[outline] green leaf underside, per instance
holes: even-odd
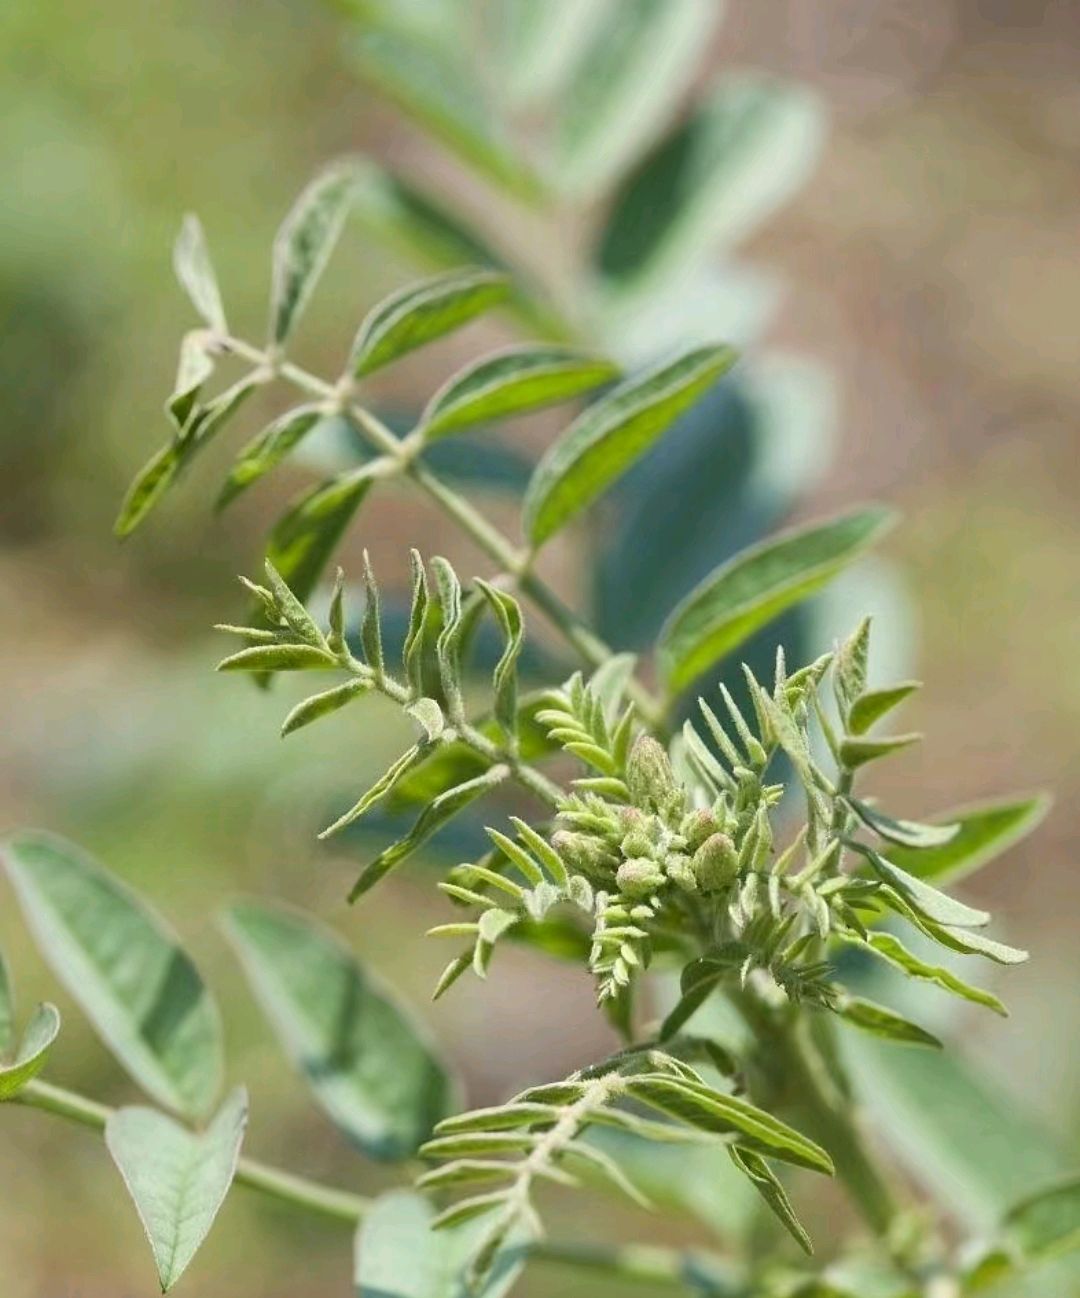
[[[586,410],[545,454],[529,482],[524,501],[524,527],[534,548],[542,544],[599,496],[666,431],[667,427],[733,365],[737,355],[730,347],[712,346],[687,351],[673,361],[626,381]]]
[[[810,527],[794,529],[741,552],[715,570],[673,610],[661,630],[658,643],[659,665],[669,688],[674,692],[685,688],[754,633],[784,611],[818,591],[883,535],[894,519],[892,513],[882,508],[865,508]]]
[[[108,1048],[134,1079],[155,1100],[188,1117],[199,1118],[209,1110],[220,1091],[223,1069],[222,1029],[218,1010],[191,961],[158,917],[128,890],[76,847],[55,836],[26,832],[7,842],[3,851],[4,862],[42,955],[83,1010]]]
[[[809,1235],[798,1219],[783,1186],[762,1157],[754,1152],[733,1146],[729,1151],[733,1163],[748,1179],[771,1210],[807,1255],[812,1256],[814,1251]]]
[[[930,825],[891,817],[872,806],[853,798],[848,798],[848,804],[864,824],[891,844],[921,849],[943,845],[955,838],[960,829],[957,824]]]
[[[140,1107],[120,1108],[108,1118],[105,1135],[107,1147],[134,1202],[152,1250],[163,1292],[173,1288],[205,1239],[230,1188],[236,1169],[248,1114],[247,1092],[241,1087],[231,1092],[204,1132],[194,1134],[160,1112]]]
[[[430,1228],[437,1212],[423,1196],[407,1190],[394,1190],[380,1196],[365,1217],[356,1238],[355,1282],[357,1298],[505,1298],[518,1278],[524,1265],[520,1249],[510,1246],[503,1251],[478,1290],[469,1290],[464,1277],[469,1258],[478,1246],[487,1224],[481,1222],[465,1225],[452,1231],[434,1231]]]
[[[894,864],[916,877],[940,883],[962,879],[978,870],[1033,831],[1041,822],[1049,809],[1050,799],[1043,795],[1020,798],[1008,798],[942,813],[938,823],[958,825],[958,831],[947,843],[923,849],[891,848],[889,856]]]
[[[509,348],[479,360],[453,376],[430,400],[419,422],[426,440],[433,440],[482,423],[527,413],[570,400],[618,377],[618,368],[606,359],[562,346],[527,346]]]
[[[226,932],[240,958],[253,991],[287,1055],[306,1078],[318,1103],[334,1122],[371,1157],[392,1160],[409,1157],[453,1106],[455,1085],[434,1054],[425,1032],[382,986],[367,973],[338,938],[305,915],[278,905],[251,902],[232,906],[224,916]]]
[[[48,1054],[60,1030],[60,1015],[55,1006],[49,1003],[43,1003],[37,1008],[29,1023],[9,1064],[0,1059],[0,1102],[10,1099],[41,1071],[47,1059]]]
[[[510,292],[507,276],[493,269],[467,268],[408,285],[373,308],[360,327],[350,354],[349,369],[357,377],[363,377],[389,364],[403,355],[463,326],[482,313],[505,300]]]
[[[965,927],[981,927],[989,922],[990,917],[987,912],[972,908],[895,866],[893,862],[861,844],[851,844],[868,862],[873,872],[884,882],[892,886],[917,914],[937,924]]]
[[[836,1011],[845,1021],[864,1031],[896,1042],[940,1048],[943,1043],[932,1034],[893,1011],[868,1000],[857,997],[848,997],[841,1001]]]

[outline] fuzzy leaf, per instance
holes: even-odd
[[[154,1100],[195,1119],[207,1113],[220,1091],[223,1068],[222,1032],[218,1010],[191,961],[155,914],[130,891],[71,843],[50,835],[30,831],[6,842],[2,858],[42,955],[88,1017],[99,1036],[131,1076]]]
[[[243,1087],[233,1090],[204,1132],[192,1133],[161,1113],[142,1107],[122,1108],[109,1115],[104,1140],[137,1209],[153,1253],[163,1293],[177,1283],[206,1237],[231,1187],[248,1118],[248,1097]]]
[[[607,17],[574,69],[571,83],[560,96],[560,115],[554,171],[561,189],[574,194],[598,195],[650,144],[684,96],[696,66],[707,56],[710,38],[722,14],[722,6],[691,0],[624,0]]]
[[[426,745],[414,745],[393,763],[379,780],[342,816],[320,834],[320,838],[326,838],[360,818],[371,807],[388,795],[403,776],[420,761],[426,750]]]
[[[354,196],[358,175],[356,163],[345,161],[334,164],[315,177],[300,194],[276,236],[273,248],[270,337],[279,346],[285,342],[307,304],[338,240]]]
[[[660,667],[670,690],[680,692],[769,621],[822,588],[885,533],[894,517],[883,508],[867,508],[818,524],[789,531],[741,552],[717,568],[672,611],[660,633],[658,648]]]
[[[912,851],[897,847],[890,852],[890,858],[896,866],[919,878],[943,883],[961,879],[981,868],[1035,829],[1041,822],[1049,809],[1050,799],[1044,795],[1022,798],[1009,798],[946,812],[939,819],[940,823],[958,825],[958,831],[946,844]]]
[[[841,739],[839,747],[839,759],[842,765],[849,769],[856,769],[870,762],[885,758],[920,741],[922,737],[920,733],[909,733],[896,736],[883,737],[878,739],[862,736],[846,736]]]
[[[295,408],[278,417],[243,448],[233,465],[218,497],[217,507],[222,508],[248,487],[276,467],[325,415],[325,407],[314,403]]]
[[[524,500],[525,529],[534,547],[538,547],[599,496],[662,435],[672,422],[733,365],[737,354],[729,347],[713,346],[685,351],[674,360],[627,380],[586,410],[541,459],[530,481]]]
[[[494,670],[493,676],[494,694],[494,716],[508,740],[516,740],[518,711],[517,662],[523,645],[524,631],[521,607],[512,596],[478,579],[476,585],[487,601],[505,638],[506,646]]]
[[[931,965],[914,955],[893,934],[881,932],[870,932],[865,939],[846,937],[845,941],[869,950],[911,977],[932,982],[947,991],[961,998],[991,1009],[1003,1016],[1007,1013],[1001,1001],[991,993],[968,984],[944,967]]]
[[[862,822],[880,837],[893,844],[919,849],[940,846],[949,842],[958,834],[960,826],[956,824],[929,825],[891,817],[865,802],[850,798],[848,804]]]
[[[456,1087],[435,1053],[424,1027],[356,961],[337,935],[321,927],[313,918],[278,904],[247,902],[234,905],[224,915],[225,930],[241,961],[254,994],[291,1062],[304,1075],[320,1107],[370,1157],[393,1160],[409,1157],[453,1106]]]
[[[863,692],[852,702],[848,716],[848,727],[852,735],[863,735],[876,723],[921,687],[919,681],[905,681],[892,686]]]
[[[349,369],[357,378],[372,373],[411,351],[463,326],[482,313],[506,299],[510,284],[505,275],[490,269],[466,268],[408,285],[374,307],[361,325],[350,354]]]
[[[942,1042],[930,1033],[887,1008],[862,998],[845,996],[840,1001],[835,1012],[847,1022],[871,1034],[898,1042],[941,1048]]]
[[[988,913],[968,906],[904,871],[876,852],[862,844],[848,843],[850,847],[864,857],[875,874],[885,883],[891,885],[918,914],[938,924],[966,927],[982,927],[991,919]]]
[[[478,360],[450,378],[432,397],[418,423],[425,439],[431,441],[473,426],[526,413],[567,401],[617,378],[619,371],[611,361],[563,346],[531,346],[508,348]]]
[[[1074,1175],[1028,1196],[1009,1210],[1004,1221],[1007,1238],[1019,1248],[1025,1260],[1041,1262],[1080,1249],[1080,1176]]]
[[[809,1235],[798,1219],[783,1186],[762,1157],[751,1151],[732,1146],[729,1151],[732,1162],[748,1179],[774,1214],[781,1222],[807,1255],[812,1256],[814,1251]]]
[[[60,1013],[53,1004],[45,1002],[38,1006],[22,1036],[13,1058],[9,1063],[5,1063],[3,1057],[4,1051],[0,1048],[0,1102],[11,1099],[43,1068],[49,1052],[60,1030]]]
[[[351,680],[301,701],[288,714],[282,726],[282,736],[287,735],[313,722],[342,708],[359,696],[369,691],[372,687],[368,681],[360,680]]]
[[[173,249],[173,265],[176,276],[196,310],[210,328],[222,335],[228,331],[219,288],[214,272],[201,222],[195,214],[188,214],[184,218]]]
[[[332,670],[339,666],[332,655],[311,645],[293,644],[257,644],[238,651],[222,660],[217,666],[218,671],[274,672],[287,671]]]

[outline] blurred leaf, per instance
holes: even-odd
[[[505,135],[498,116],[481,95],[477,76],[444,44],[408,40],[386,28],[361,33],[352,45],[365,76],[400,109],[484,175],[515,195],[533,200],[542,191],[539,180],[522,157],[522,149]]]
[[[844,996],[839,1003],[835,1011],[842,1019],[868,1033],[897,1042],[941,1048],[942,1044],[937,1037],[893,1011],[863,998]]]
[[[213,268],[202,225],[195,214],[187,214],[184,218],[173,249],[173,265],[176,276],[196,310],[210,328],[221,334],[227,333],[227,325],[219,288]]]
[[[573,70],[572,78],[560,94],[556,157],[552,168],[561,189],[576,194],[599,195],[654,139],[691,85],[693,72],[708,53],[709,41],[723,14],[721,3],[702,4],[699,0],[621,0],[605,17]]]
[[[537,467],[524,498],[525,528],[534,547],[540,545],[606,490],[675,420],[735,362],[735,354],[729,347],[718,346],[695,349],[641,375],[628,379],[587,409],[549,450]]]
[[[231,1186],[248,1117],[248,1097],[242,1086],[231,1092],[205,1131],[193,1134],[168,1117],[144,1107],[121,1108],[109,1115],[104,1139],[137,1210],[153,1252],[163,1293],[177,1283],[206,1237]]]
[[[131,534],[156,505],[173,481],[181,465],[183,457],[183,444],[174,440],[158,450],[138,473],[126,493],[114,526],[114,533],[120,539]]]
[[[357,377],[362,377],[392,362],[408,352],[461,327],[508,296],[509,282],[502,273],[488,269],[467,268],[431,278],[406,286],[374,307],[362,324],[351,349],[348,369]]]
[[[455,1085],[436,1056],[424,1028],[358,962],[338,937],[304,914],[270,902],[243,902],[230,907],[224,915],[225,931],[240,958],[252,990],[289,1058],[305,1077],[322,1109],[370,1157],[387,1160],[407,1159],[453,1106]]]
[[[959,825],[959,831],[946,843],[925,849],[896,848],[890,851],[890,858],[896,865],[917,877],[942,883],[957,881],[981,868],[1035,829],[1042,821],[1050,807],[1050,800],[1045,794],[1024,798],[1008,798],[974,806],[959,808],[942,814],[938,823]]]
[[[632,287],[645,278],[655,284],[684,267],[700,265],[710,254],[729,249],[781,206],[801,187],[815,166],[825,131],[820,103],[806,88],[745,73],[721,78],[700,108],[661,142],[630,176],[619,192],[594,256],[600,273],[619,287]]]
[[[430,1226],[437,1213],[424,1196],[404,1189],[381,1194],[365,1217],[357,1236],[355,1277],[357,1298],[503,1298],[515,1283],[524,1265],[520,1249],[507,1247],[479,1289],[472,1291],[463,1279],[467,1263],[487,1225],[481,1223],[451,1231],[433,1231]]]
[[[39,1005],[26,1028],[10,1063],[4,1063],[5,1048],[0,1047],[0,1102],[11,1099],[44,1067],[49,1051],[59,1032],[61,1024],[59,1012],[53,1004],[45,1002]]]
[[[13,987],[9,969],[2,950],[0,950],[0,1057],[9,1050],[14,1038],[14,998]]]
[[[182,338],[177,372],[173,390],[166,403],[166,411],[174,423],[178,432],[182,434],[195,407],[200,390],[214,372],[213,337],[206,329],[195,329],[187,332]]]
[[[618,377],[617,367],[606,359],[561,346],[526,346],[512,347],[477,360],[451,378],[435,393],[418,422],[427,441],[477,424],[518,415],[567,401]]]
[[[954,839],[959,831],[958,824],[929,825],[891,817],[869,804],[849,797],[848,804],[864,824],[889,843],[919,849],[943,845]],[[895,853],[890,850],[890,856],[895,859]]]
[[[274,420],[243,448],[232,466],[217,500],[217,508],[222,508],[249,486],[281,463],[293,449],[328,413],[321,404],[312,403],[289,410]]]
[[[806,1254],[812,1256],[814,1251],[809,1235],[798,1219],[782,1184],[760,1155],[733,1145],[729,1150],[731,1161],[748,1179],[774,1214],[780,1221]]]
[[[1007,1237],[1018,1246],[1025,1259],[1042,1261],[1080,1249],[1080,1176],[1074,1174],[1068,1178],[1039,1190],[1012,1207],[1006,1215],[1004,1223]]]
[[[716,569],[672,611],[660,632],[658,651],[661,670],[672,693],[682,690],[779,613],[820,589],[882,535],[892,521],[892,514],[881,508],[866,508],[822,523],[788,531],[744,551]]]
[[[331,165],[314,178],[302,192],[278,232],[273,247],[270,338],[275,345],[283,345],[305,308],[341,234],[358,181],[357,164],[350,159]]]
[[[600,22],[610,12],[611,0],[546,0],[542,5],[532,0],[505,0],[496,10],[501,20],[500,56],[505,69],[506,95],[515,106],[529,106],[560,93]]]
[[[41,832],[26,832],[6,842],[3,860],[42,956],[87,1015],[101,1039],[137,1083],[155,1099],[186,1116],[198,1119],[208,1111],[220,1091],[223,1069],[222,1029],[218,1010],[191,961],[155,914],[126,888],[72,844]]]

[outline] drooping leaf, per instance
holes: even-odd
[[[847,1022],[871,1034],[898,1042],[940,1048],[942,1044],[937,1037],[892,1010],[860,997],[844,996],[838,1003],[835,1012]]]
[[[478,360],[450,378],[432,397],[418,423],[426,440],[433,440],[475,425],[530,412],[567,401],[617,378],[619,369],[607,359],[562,346],[529,346],[510,347]]]
[[[735,363],[736,352],[724,346],[695,348],[667,363],[629,379],[584,412],[542,458],[531,479],[524,501],[525,529],[534,547],[539,546],[600,495],[668,428],[673,421]]]
[[[326,412],[322,404],[312,403],[287,411],[276,419],[243,448],[233,465],[218,497],[217,507],[222,508],[249,486],[269,472],[285,459],[294,447],[325,417]]]
[[[392,1160],[408,1158],[453,1106],[456,1086],[437,1057],[423,1027],[357,961],[339,938],[308,916],[277,904],[247,901],[233,906],[224,915],[225,930],[240,959],[254,994],[293,1064],[306,1078],[318,1103],[334,1122],[371,1157]]]
[[[918,849],[940,846],[949,842],[957,836],[960,826],[956,824],[931,825],[890,817],[872,805],[850,797],[848,804],[862,822],[879,836],[892,844]]]
[[[408,285],[374,307],[363,322],[354,341],[349,358],[349,369],[357,378],[372,373],[411,351],[463,326],[508,297],[509,281],[501,272],[483,268],[464,268]]]
[[[561,189],[576,194],[597,195],[651,143],[686,92],[694,69],[707,54],[710,37],[721,16],[723,6],[692,0],[625,0],[610,10],[583,54],[561,96],[554,173]]]
[[[34,1077],[40,1072],[46,1061],[48,1053],[60,1030],[60,1015],[55,1006],[47,1002],[39,1005],[27,1026],[11,1061],[5,1063],[4,1050],[0,1048],[0,1102],[11,1099]]]
[[[660,633],[658,648],[660,667],[670,690],[680,692],[758,629],[787,609],[823,587],[883,534],[893,520],[888,510],[869,507],[813,526],[792,530],[743,551],[714,571],[672,611]]]
[[[1006,1215],[1004,1222],[1006,1235],[1020,1250],[1023,1257],[1030,1261],[1044,1261],[1080,1249],[1080,1176],[1074,1174],[1034,1193],[1013,1206]]]
[[[730,248],[775,211],[803,184],[815,165],[824,134],[821,104],[806,88],[745,74],[721,78],[697,112],[665,138],[628,178],[617,197],[594,257],[602,275],[624,287],[647,278],[652,284]]]
[[[1045,817],[1051,800],[1043,794],[1022,798],[1009,798],[947,812],[938,818],[938,823],[959,825],[958,831],[948,842],[925,849],[909,850],[899,847],[892,849],[889,855],[894,864],[916,877],[941,883],[959,880],[981,868],[1035,829]]]
[[[102,1040],[138,1084],[157,1101],[189,1117],[199,1118],[210,1109],[220,1090],[223,1068],[222,1030],[218,1010],[191,961],[158,917],[128,889],[72,844],[47,833],[25,832],[6,842],[2,858],[42,955],[86,1014]]]
[[[173,249],[173,265],[177,278],[196,310],[210,328],[221,334],[227,333],[227,324],[221,297],[202,226],[197,215],[187,214],[184,218]]]
[[[332,165],[315,177],[300,194],[276,236],[273,249],[270,332],[271,342],[280,346],[285,342],[307,304],[341,234],[354,194],[358,176],[355,163],[347,160]]]
[[[814,1251],[809,1235],[798,1219],[782,1184],[761,1156],[751,1151],[733,1145],[729,1150],[732,1162],[747,1178],[761,1196],[764,1201],[807,1255],[812,1256]]]
[[[105,1142],[135,1205],[152,1250],[163,1293],[172,1288],[181,1277],[205,1239],[233,1182],[248,1115],[248,1095],[242,1086],[231,1092],[204,1132],[193,1133],[165,1115],[144,1107],[121,1108],[110,1115],[105,1130]]]

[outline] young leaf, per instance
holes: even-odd
[[[598,497],[663,434],[670,424],[735,363],[736,353],[726,346],[709,346],[684,352],[674,360],[624,382],[586,410],[541,459],[530,481],[524,500],[525,529],[534,548],[539,546]]]
[[[572,81],[560,98],[561,114],[554,171],[561,189],[576,194],[598,195],[650,143],[685,93],[695,68],[707,54],[710,37],[721,17],[722,7],[693,0],[625,0],[610,12],[575,68]]]
[[[192,1133],[165,1115],[144,1107],[121,1108],[109,1115],[104,1136],[109,1151],[134,1202],[154,1256],[163,1293],[175,1286],[205,1239],[233,1182],[248,1115],[248,1095],[242,1086],[231,1092],[204,1132]]]
[[[227,325],[219,288],[217,283],[201,223],[196,215],[188,214],[184,218],[173,249],[173,265],[177,278],[196,310],[210,328],[221,334],[227,333]]]
[[[866,733],[875,723],[894,709],[920,687],[920,681],[904,681],[893,686],[862,692],[852,703],[848,717],[848,727],[852,735],[861,735]]]
[[[431,398],[418,423],[427,442],[472,426],[530,412],[561,403],[616,379],[619,369],[609,360],[566,347],[533,345],[508,348],[480,359],[451,377]]]
[[[42,955],[85,1013],[103,1041],[138,1084],[156,1100],[188,1117],[199,1118],[210,1109],[220,1090],[223,1068],[222,1031],[217,1008],[193,964],[157,916],[123,886],[72,844],[51,835],[28,831],[5,843],[2,858]]]
[[[40,1072],[46,1061],[48,1053],[60,1030],[60,1014],[52,1003],[44,1003],[38,1006],[25,1031],[10,1063],[5,1063],[3,1056],[5,1051],[0,1048],[0,1102],[11,1099],[34,1077]]]
[[[314,178],[302,192],[278,232],[273,246],[270,338],[275,345],[283,344],[305,308],[338,240],[351,204],[357,182],[357,164],[346,160],[333,165]]]
[[[301,701],[288,714],[283,724],[281,733],[283,737],[313,722],[342,708],[359,696],[371,690],[373,684],[364,680],[351,680]]]
[[[871,805],[849,797],[848,804],[862,822],[880,837],[890,843],[917,849],[940,846],[955,838],[961,827],[957,824],[927,825],[903,819],[892,818]]]
[[[217,508],[223,508],[245,489],[277,466],[327,413],[322,405],[314,403],[285,412],[257,435],[240,453],[233,465],[218,497]]]
[[[158,450],[137,474],[127,490],[114,526],[114,534],[122,540],[133,532],[157,504],[174,480],[183,460],[182,442],[174,440]]]
[[[0,950],[0,1056],[6,1055],[12,1044],[14,1039],[14,997],[13,986],[8,966],[2,950]]]
[[[494,670],[494,716],[508,740],[515,740],[517,733],[517,661],[522,648],[524,632],[521,608],[513,597],[477,578],[476,584],[489,604],[506,640],[506,647]]]
[[[1018,1247],[1024,1259],[1029,1262],[1049,1260],[1080,1248],[1080,1177],[1075,1174],[1029,1196],[1009,1210],[1004,1221],[1006,1237]]]
[[[991,919],[988,913],[971,907],[939,891],[923,881],[907,873],[865,845],[851,842],[847,845],[866,859],[872,870],[883,882],[892,886],[916,913],[938,924],[966,927],[982,927]]]
[[[866,1032],[898,1042],[941,1048],[942,1042],[930,1033],[887,1008],[862,998],[845,996],[839,1001],[835,1011],[846,1021]]]
[[[247,901],[233,906],[224,914],[225,931],[239,957],[254,994],[294,1066],[305,1076],[321,1109],[370,1157],[391,1160],[409,1158],[455,1103],[455,1085],[437,1057],[424,1028],[355,959],[339,938],[308,916],[277,904]]]
[[[812,1256],[814,1251],[809,1235],[798,1219],[782,1184],[760,1155],[737,1146],[731,1146],[728,1152],[734,1165],[746,1176],[765,1202],[807,1255]]]
[[[357,377],[363,377],[385,366],[403,355],[463,326],[480,314],[506,299],[510,283],[505,275],[490,269],[466,268],[408,285],[374,307],[362,324],[351,349],[348,369]]]
[[[1051,800],[1043,794],[1025,798],[1009,798],[947,812],[938,818],[940,823],[958,826],[958,830],[946,843],[928,848],[910,850],[900,847],[890,850],[890,858],[896,866],[921,879],[943,883],[959,880],[981,868],[1035,829],[1045,817]]]
[[[849,769],[855,769],[870,762],[887,757],[920,741],[922,737],[918,732],[879,738],[845,736],[841,739],[839,747],[839,759],[842,765]]]
[[[289,671],[332,670],[339,666],[337,662],[328,652],[309,645],[295,644],[257,644],[238,651],[219,662],[216,671],[276,672]]]
[[[911,952],[892,934],[883,932],[870,932],[865,939],[845,936],[845,941],[871,951],[911,977],[932,982],[958,997],[991,1009],[1002,1016],[1006,1016],[1007,1012],[999,999],[991,993],[968,984],[944,967],[932,965],[920,959]]]
[[[377,781],[346,813],[320,833],[319,838],[326,838],[339,831],[365,814],[367,810],[388,795],[403,776],[420,761],[428,746],[417,744],[400,756]]]
[[[741,552],[717,568],[672,611],[659,635],[658,651],[661,670],[672,693],[681,691],[768,622],[822,588],[885,532],[894,519],[890,512],[882,508],[866,508],[816,525],[792,530]]]

